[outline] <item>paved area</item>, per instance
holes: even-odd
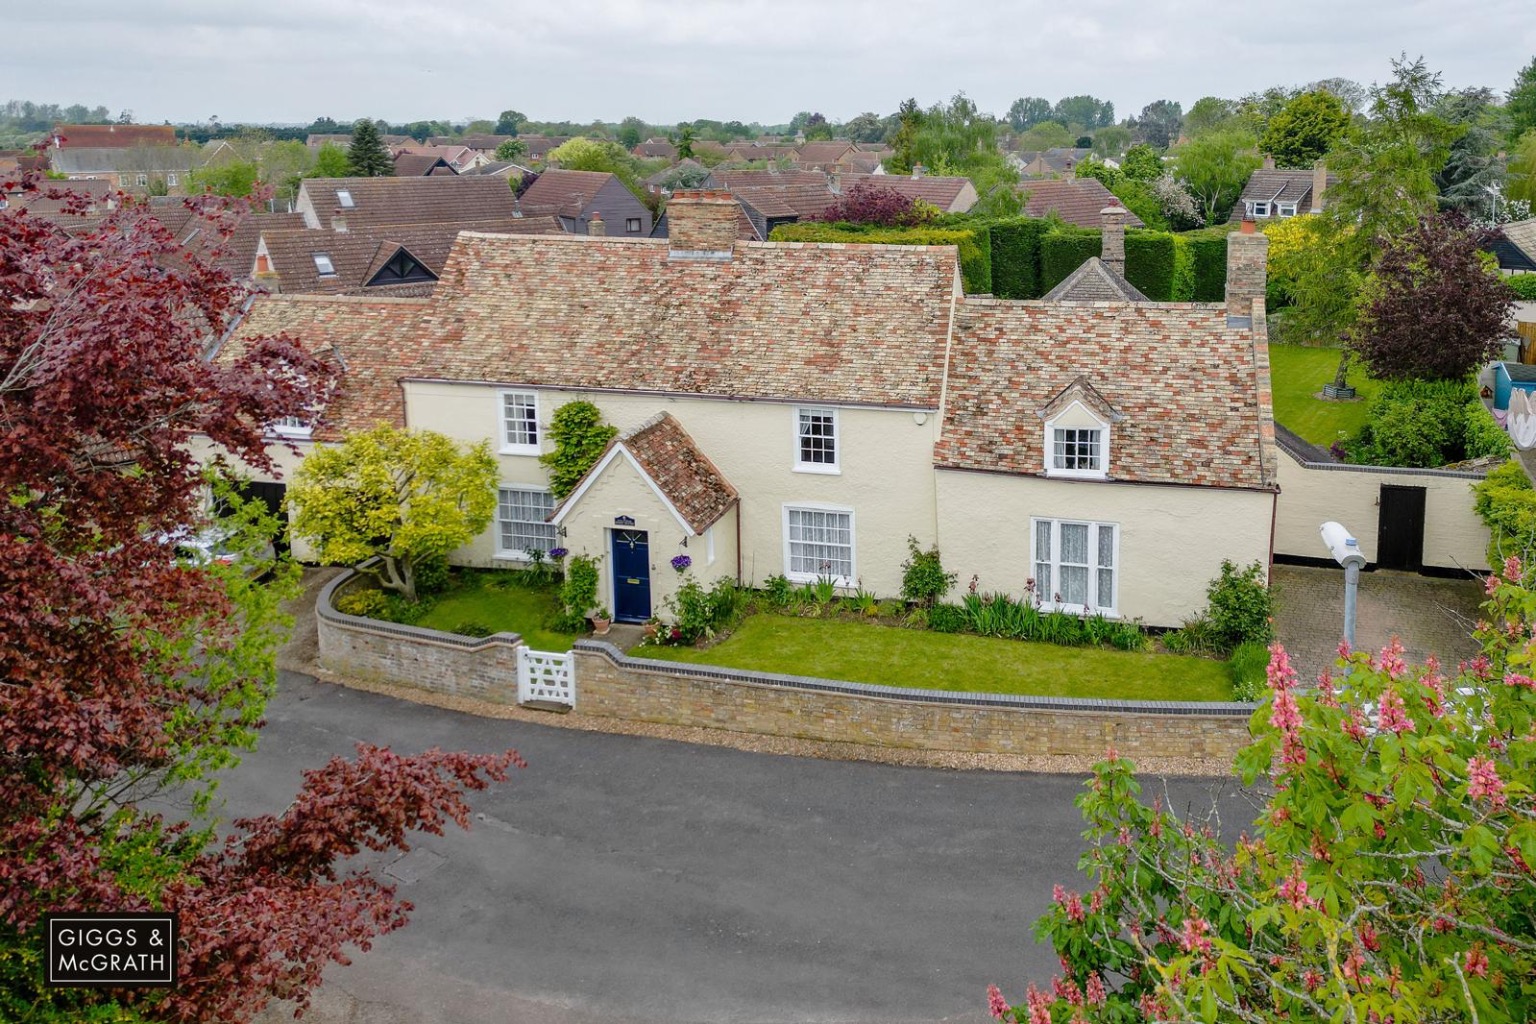
[[[1032,923],[1047,908],[1053,883],[1075,884],[1081,822],[1073,803],[1081,776],[953,771],[780,756],[473,716],[332,685],[284,671],[260,744],[221,786],[227,817],[282,810],[303,771],[365,740],[412,752],[434,746],[488,752],[515,745],[531,763],[508,783],[476,797],[474,830],[423,839],[388,869],[417,908],[411,925],[329,973],[310,1020],[323,1024],[566,1024],[644,1022],[985,1022],[988,982],[1019,999],[1026,980],[1048,977],[1055,959],[1032,940]],[[1230,781],[1149,778],[1144,795],[1166,792],[1171,805],[1207,808],[1219,798],[1229,834],[1253,819],[1253,808]],[[276,1007],[263,1020],[292,1019]]]
[[[1361,574],[1357,600],[1356,647],[1379,650],[1394,636],[1400,637],[1412,660],[1421,660],[1433,652],[1447,666],[1477,654],[1478,646],[1470,637],[1483,598],[1482,584],[1476,579],[1442,579],[1401,572],[1381,570]],[[1276,592],[1276,630],[1304,681],[1310,681],[1333,663],[1342,633],[1344,594],[1344,569],[1333,569],[1276,565],[1271,573]]]

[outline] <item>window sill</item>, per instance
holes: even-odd
[[[816,475],[842,475],[839,465],[815,464],[803,464],[797,463],[792,467],[793,472]]]
[[[536,445],[506,445],[499,450],[499,454],[503,455],[524,456],[537,456],[541,454],[540,446]]]
[[[1047,469],[1045,474],[1047,478],[1058,479],[1097,480],[1103,481],[1108,479],[1108,472],[1098,471],[1055,469]]]
[[[1112,619],[1117,620],[1122,618],[1116,609],[1104,608],[1087,608],[1081,605],[1064,604],[1056,604],[1052,602],[1042,602],[1039,606],[1039,611],[1043,613],[1059,612],[1082,617],[1091,617],[1096,615],[1108,620]]]
[[[267,440],[288,441],[309,441],[313,440],[312,430],[285,430],[277,429],[268,431],[265,436]]]
[[[493,554],[493,560],[501,562],[511,562],[525,565],[532,563],[533,559],[531,559],[525,551],[498,551]]]
[[[818,575],[792,572],[788,572],[784,575],[790,582],[804,584],[815,584],[828,577]],[[852,589],[855,583],[852,579],[841,577],[831,577],[835,587],[841,589]]]

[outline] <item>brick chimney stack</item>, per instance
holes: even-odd
[[[1311,213],[1321,213],[1324,207],[1324,196],[1327,186],[1327,170],[1324,161],[1319,161],[1314,165],[1313,172],[1312,198]]]
[[[588,227],[587,231],[589,236],[606,236],[606,226],[600,211],[594,211],[588,222]]]
[[[1128,211],[1117,205],[1101,209],[1101,235],[1102,239],[1100,259],[1107,268],[1117,275],[1123,278],[1125,274],[1125,222]]]
[[[734,247],[738,230],[738,203],[728,190],[679,190],[674,192],[666,208],[670,249],[674,256],[686,253],[722,253],[728,256]]]
[[[921,179],[924,175],[926,171],[926,167],[919,163],[915,163],[912,168],[911,178],[916,179]]]
[[[1226,309],[1228,318],[1250,318],[1255,315],[1256,305],[1260,310],[1266,293],[1268,239],[1263,233],[1257,232],[1253,220],[1244,219],[1239,232],[1228,235],[1226,291]]]
[[[331,218],[330,224],[333,231],[339,233],[345,233],[349,230],[346,218],[344,214],[337,212]]]
[[[1267,170],[1275,170],[1276,166],[1275,157],[1271,154],[1267,153],[1263,155],[1262,169]]]

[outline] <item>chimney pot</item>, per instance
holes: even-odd
[[[588,232],[589,236],[606,236],[606,226],[601,214],[599,211],[594,211],[588,222]]]
[[[1254,220],[1250,217],[1245,217],[1240,224],[1240,230],[1242,234],[1253,235],[1256,230],[1256,225]]]
[[[334,214],[331,219],[331,227],[334,232],[341,233],[345,233],[349,230],[345,216],[340,214]]]
[[[1107,268],[1120,277],[1125,276],[1125,222],[1127,211],[1116,204],[1101,210],[1101,250],[1100,259]]]
[[[917,179],[923,177],[926,170],[925,166],[919,163],[913,165],[911,178]]]
[[[1263,169],[1268,170],[1274,170],[1276,166],[1274,155],[1266,153],[1263,157]]]

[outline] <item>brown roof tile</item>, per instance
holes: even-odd
[[[481,176],[306,179],[301,186],[301,200],[309,198],[318,220],[317,227],[329,228],[332,216],[343,216],[350,230],[385,224],[434,224],[514,219],[518,213],[516,198],[504,179]],[[343,189],[351,194],[352,207],[343,207],[336,194]]]
[[[1044,218],[1054,211],[1065,223],[1087,228],[1099,228],[1101,224],[1101,211],[1108,206],[1120,205],[1119,200],[1096,178],[1033,179],[1015,186],[1021,194],[1028,193],[1024,213],[1028,217]],[[1145,227],[1144,222],[1133,213],[1128,213],[1125,223],[1131,227]]]
[[[1219,305],[1102,303],[1094,306],[965,298],[958,313],[943,434],[935,449],[935,464],[943,467],[1037,475],[1044,474],[1043,413],[1066,388],[1089,385],[1100,400],[1124,416],[1111,431],[1109,477],[1113,480],[1245,488],[1272,487],[1272,443],[1264,435],[1273,418],[1268,396],[1260,387],[1262,350],[1251,328],[1228,326],[1225,309]]]
[[[845,193],[856,184],[865,184],[887,188],[913,199],[920,199],[945,211],[960,212],[965,210],[952,210],[965,190],[970,188],[974,196],[974,187],[968,178],[953,176],[926,176],[918,178],[902,175],[844,173],[840,177],[840,189]]]
[[[1043,297],[1043,301],[1066,302],[1147,302],[1151,301],[1123,277],[1110,269],[1098,256],[1088,259],[1059,284]]]
[[[738,492],[702,452],[674,417],[664,411],[612,442],[628,451],[697,535],[719,520],[738,500]]]
[[[543,171],[523,193],[520,200],[523,211],[534,213],[555,213],[565,216],[578,217],[595,196],[615,176],[608,172],[581,171],[561,169]]]
[[[435,377],[565,388],[615,389],[937,408],[957,261],[953,247],[816,244],[737,243],[729,260],[672,260],[666,241],[565,236],[511,237],[464,233],[449,260],[420,333]]]
[[[76,125],[60,124],[55,127],[54,135],[61,138],[60,149],[83,148],[132,148],[138,146],[175,147],[177,143],[174,126],[108,124],[110,125]]]
[[[235,358],[255,338],[285,334],[313,353],[327,354],[342,368],[335,392],[314,429],[317,440],[337,440],[344,434],[371,428],[380,422],[404,426],[403,396],[398,381],[418,368],[412,360],[418,349],[416,332],[425,300],[319,296],[259,295],[253,298],[249,309],[220,348],[216,358],[226,361]]]

